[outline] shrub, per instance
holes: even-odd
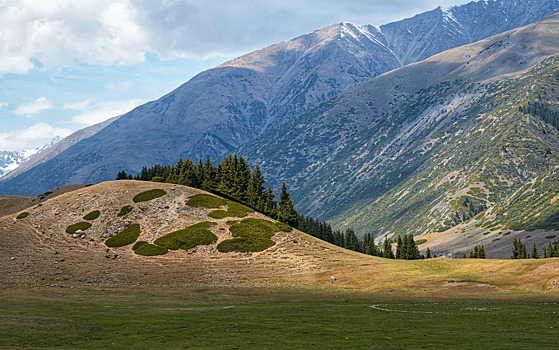
[[[30,212],[23,212],[19,214],[16,218],[17,219],[23,219],[27,217],[28,217],[29,213]]]
[[[208,214],[211,218],[218,219],[222,219],[228,217],[245,217],[249,213],[255,212],[254,210],[248,207],[238,203],[226,199],[227,206],[227,210],[214,210]]]
[[[234,238],[220,242],[217,249],[221,252],[256,252],[265,250],[276,244],[271,238],[275,233],[281,231],[280,227],[284,229],[291,228],[287,225],[279,225],[276,223],[268,220],[251,218],[247,218],[239,222],[232,222],[229,228]]]
[[[280,231],[284,232],[288,232],[292,231],[292,227],[289,225],[285,223],[281,222],[277,221],[279,222],[275,222],[275,224],[278,228]]]
[[[129,213],[133,210],[133,207],[128,205],[126,205],[121,208],[119,213],[116,215],[119,217],[121,217]]]
[[[270,239],[254,239],[242,237],[239,237],[231,239],[222,241],[217,246],[218,251],[223,252],[257,252],[265,250],[275,245],[275,242]]]
[[[231,225],[229,229],[233,236],[233,237],[254,236],[257,238],[270,238],[279,230],[275,223],[270,221],[261,219],[247,218],[238,223]]]
[[[217,236],[207,229],[216,224],[211,222],[203,222],[178,230],[165,235],[157,239],[154,243],[159,246],[174,250],[180,249],[187,250],[200,245],[207,245],[217,242]]]
[[[135,250],[134,249],[135,254],[141,255],[144,256],[152,256],[163,255],[168,253],[168,249],[167,248],[145,242],[146,243],[142,245]]]
[[[77,233],[75,232],[79,230],[80,230],[84,231],[88,229],[92,226],[92,224],[88,222],[80,222],[75,224],[74,224],[67,227],[66,232],[66,233],[71,234]]]
[[[136,242],[132,248],[133,251],[135,251],[144,245],[150,244],[146,241],[139,241],[137,242]]]
[[[133,198],[133,202],[136,203],[153,200],[154,199],[164,196],[167,192],[161,189],[153,189],[141,193],[137,195]]]
[[[85,220],[93,220],[97,219],[100,215],[101,214],[99,210],[96,210],[89,213],[82,218]]]
[[[114,236],[108,239],[105,243],[108,247],[120,247],[128,245],[134,243],[138,238],[140,234],[141,230],[139,224],[132,224],[121,232]]]
[[[192,207],[217,208],[218,208],[227,204],[226,200],[212,195],[202,194],[198,194],[191,197],[187,200],[186,204]]]
[[[427,239],[422,239],[415,241],[416,246],[418,246],[427,242]]]

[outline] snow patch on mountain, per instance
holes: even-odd
[[[10,172],[16,169],[20,165],[25,162],[29,160],[53,146],[64,138],[60,136],[56,136],[43,146],[35,149],[28,150],[14,151],[0,151],[0,178],[6,175]]]

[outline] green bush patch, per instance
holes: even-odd
[[[278,228],[280,231],[284,232],[288,232],[292,231],[292,227],[289,225],[285,223],[281,222],[277,221],[279,222],[275,222],[275,224]]]
[[[427,242],[427,239],[422,239],[415,241],[415,244],[418,246]]]
[[[133,207],[129,205],[126,205],[122,207],[117,215],[119,217],[121,217],[129,213],[133,210]]]
[[[198,194],[188,198],[186,203],[188,206],[195,207],[199,207],[208,208],[212,209],[221,207],[227,204],[226,200],[212,195],[202,194]]]
[[[136,203],[153,200],[154,199],[164,196],[167,192],[161,189],[153,189],[141,193],[137,195],[133,198],[133,202]]]
[[[146,241],[139,241],[137,242],[136,242],[132,248],[133,251],[135,251],[141,247],[145,245],[150,244]]]
[[[230,225],[229,229],[234,238],[220,242],[217,249],[221,252],[256,252],[265,250],[276,244],[271,238],[277,232],[284,230],[288,228],[292,229],[287,225],[262,219],[248,218],[238,222],[234,222]]]
[[[120,247],[132,244],[137,240],[140,234],[141,230],[139,224],[132,224],[116,235],[110,238],[105,242],[106,246],[111,247]]]
[[[217,236],[207,229],[216,224],[212,222],[202,222],[183,229],[178,230],[165,235],[155,240],[155,244],[159,246],[174,250],[180,249],[187,250],[200,245],[208,245],[217,242]]]
[[[546,236],[545,239],[552,239],[556,238],[556,235],[548,235],[550,236]]]
[[[217,246],[218,251],[223,252],[256,252],[263,251],[275,245],[275,242],[270,239],[259,239],[240,237],[222,241]]]
[[[247,218],[238,223],[231,225],[229,229],[233,236],[234,237],[243,237],[254,236],[257,238],[271,238],[274,234],[280,230],[275,223],[267,220],[251,218]]]
[[[29,214],[29,212],[23,212],[19,214],[16,218],[17,219],[22,219],[26,218]]]
[[[167,248],[145,242],[147,244],[143,244],[135,250],[134,249],[135,254],[141,255],[144,256],[152,256],[163,255],[168,253],[168,249]]]
[[[77,233],[75,232],[79,230],[80,230],[84,231],[88,229],[92,226],[92,224],[88,222],[80,222],[75,224],[74,224],[67,227],[66,232],[66,233],[71,234]]]
[[[89,213],[82,218],[85,220],[89,220],[89,221],[97,219],[100,215],[102,213],[98,210],[96,210]]]
[[[227,210],[215,210],[207,214],[212,218],[217,219],[221,219],[229,217],[239,217],[239,218],[247,216],[248,213],[254,212],[254,210],[248,207],[238,203],[226,199],[227,206]]]

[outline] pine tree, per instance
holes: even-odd
[[[525,244],[521,242],[521,240],[517,238],[516,237],[513,241],[513,246],[511,259],[524,259],[528,258],[528,256]]]
[[[209,156],[207,156],[203,166],[204,167],[203,176],[201,187],[207,191],[212,191],[212,192],[217,190],[217,170],[211,162]]]
[[[280,200],[278,204],[278,208],[277,219],[282,222],[286,223],[292,226],[297,226],[297,220],[298,216],[296,211],[295,211],[293,203],[288,192],[287,193],[287,188],[285,182],[283,182],[280,194]]]
[[[404,241],[401,236],[398,236],[396,244],[397,244],[395,258],[398,259],[403,259],[404,257],[404,251],[406,248],[404,245]]]
[[[391,245],[387,238],[386,236],[383,245],[383,252],[382,257],[386,258],[393,259],[395,258],[394,254],[392,251]]]
[[[539,259],[539,256],[537,248],[535,243],[534,243],[532,248],[531,257],[533,259]]]
[[[360,242],[357,236],[353,230],[354,229],[348,228],[346,231],[345,236],[344,247],[347,249],[354,250],[352,251],[362,252]]]
[[[412,260],[420,259],[421,256],[418,249],[414,239],[413,234],[409,234],[409,235],[405,235],[405,240],[407,240],[406,244],[405,243],[406,248],[405,255],[405,259]]]
[[[428,247],[426,251],[426,255],[425,258],[428,259],[432,258],[430,248]]]
[[[264,179],[261,173],[260,169],[258,165],[256,165],[250,176],[250,179],[248,183],[247,196],[247,204],[252,207],[262,212],[264,208]]]

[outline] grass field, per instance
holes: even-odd
[[[401,296],[360,294],[336,291],[297,290],[284,288],[266,289],[243,288],[235,289],[138,289],[130,291],[119,290],[69,289],[48,288],[40,290],[0,290],[0,349],[29,348],[54,349],[150,349],[154,348],[177,349],[331,349],[358,348],[391,349],[557,349],[557,339],[559,304],[551,299],[518,296],[513,299],[420,300]]]

